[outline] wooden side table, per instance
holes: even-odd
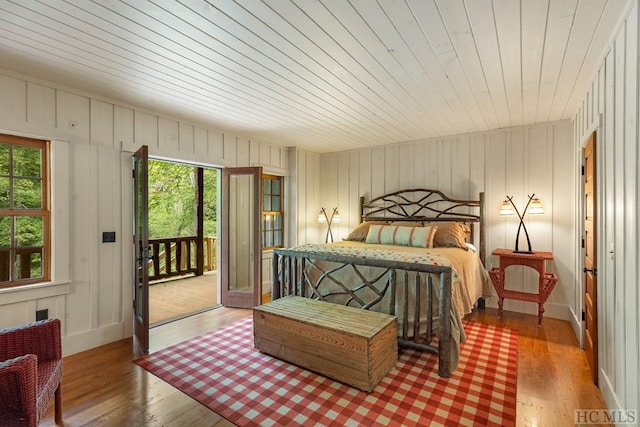
[[[492,269],[489,273],[492,282],[498,296],[499,316],[502,317],[504,298],[538,303],[538,325],[541,325],[544,311],[544,304],[553,290],[558,280],[555,274],[546,272],[546,260],[553,260],[553,256],[551,252],[545,252],[535,251],[531,254],[527,253],[519,253],[509,249],[496,249],[491,253],[499,258],[499,267]],[[505,269],[512,265],[519,265],[531,267],[539,273],[538,293],[531,293],[505,289]]]

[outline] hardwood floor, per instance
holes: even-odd
[[[64,358],[63,399],[64,426],[228,426],[232,424],[176,389],[131,362],[138,355],[133,349],[131,340],[124,340]],[[537,316],[506,312],[503,320],[498,319],[496,310],[485,309],[468,316],[471,320],[501,325],[519,330],[517,426],[573,426],[574,409],[591,409],[606,408],[600,392],[592,382],[584,352],[579,347],[573,331],[567,322],[545,318],[541,327],[536,326]],[[151,329],[151,352],[251,315],[251,310],[219,308]],[[51,406],[40,426],[54,426],[53,407]]]

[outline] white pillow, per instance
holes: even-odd
[[[433,240],[438,226],[420,227],[407,227],[396,225],[371,225],[366,240],[367,243],[378,244],[388,244],[428,248],[433,248]]]

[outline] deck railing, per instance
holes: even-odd
[[[42,277],[43,272],[42,267],[42,257],[43,247],[20,247],[20,248],[0,250],[0,289],[3,281],[7,283],[10,279],[10,269],[14,268],[13,280],[26,280],[34,278]],[[13,266],[11,265],[13,261]]]
[[[149,282],[158,281],[177,276],[189,274],[195,274],[197,271],[197,249],[195,236],[188,236],[186,237],[177,237],[158,239],[150,239],[149,242],[150,251],[149,256]],[[216,237],[209,236],[204,238],[204,271],[216,270]]]

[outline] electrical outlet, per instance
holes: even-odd
[[[48,319],[48,309],[43,309],[41,310],[36,310],[35,315],[36,319],[35,320],[37,321],[44,320]]]

